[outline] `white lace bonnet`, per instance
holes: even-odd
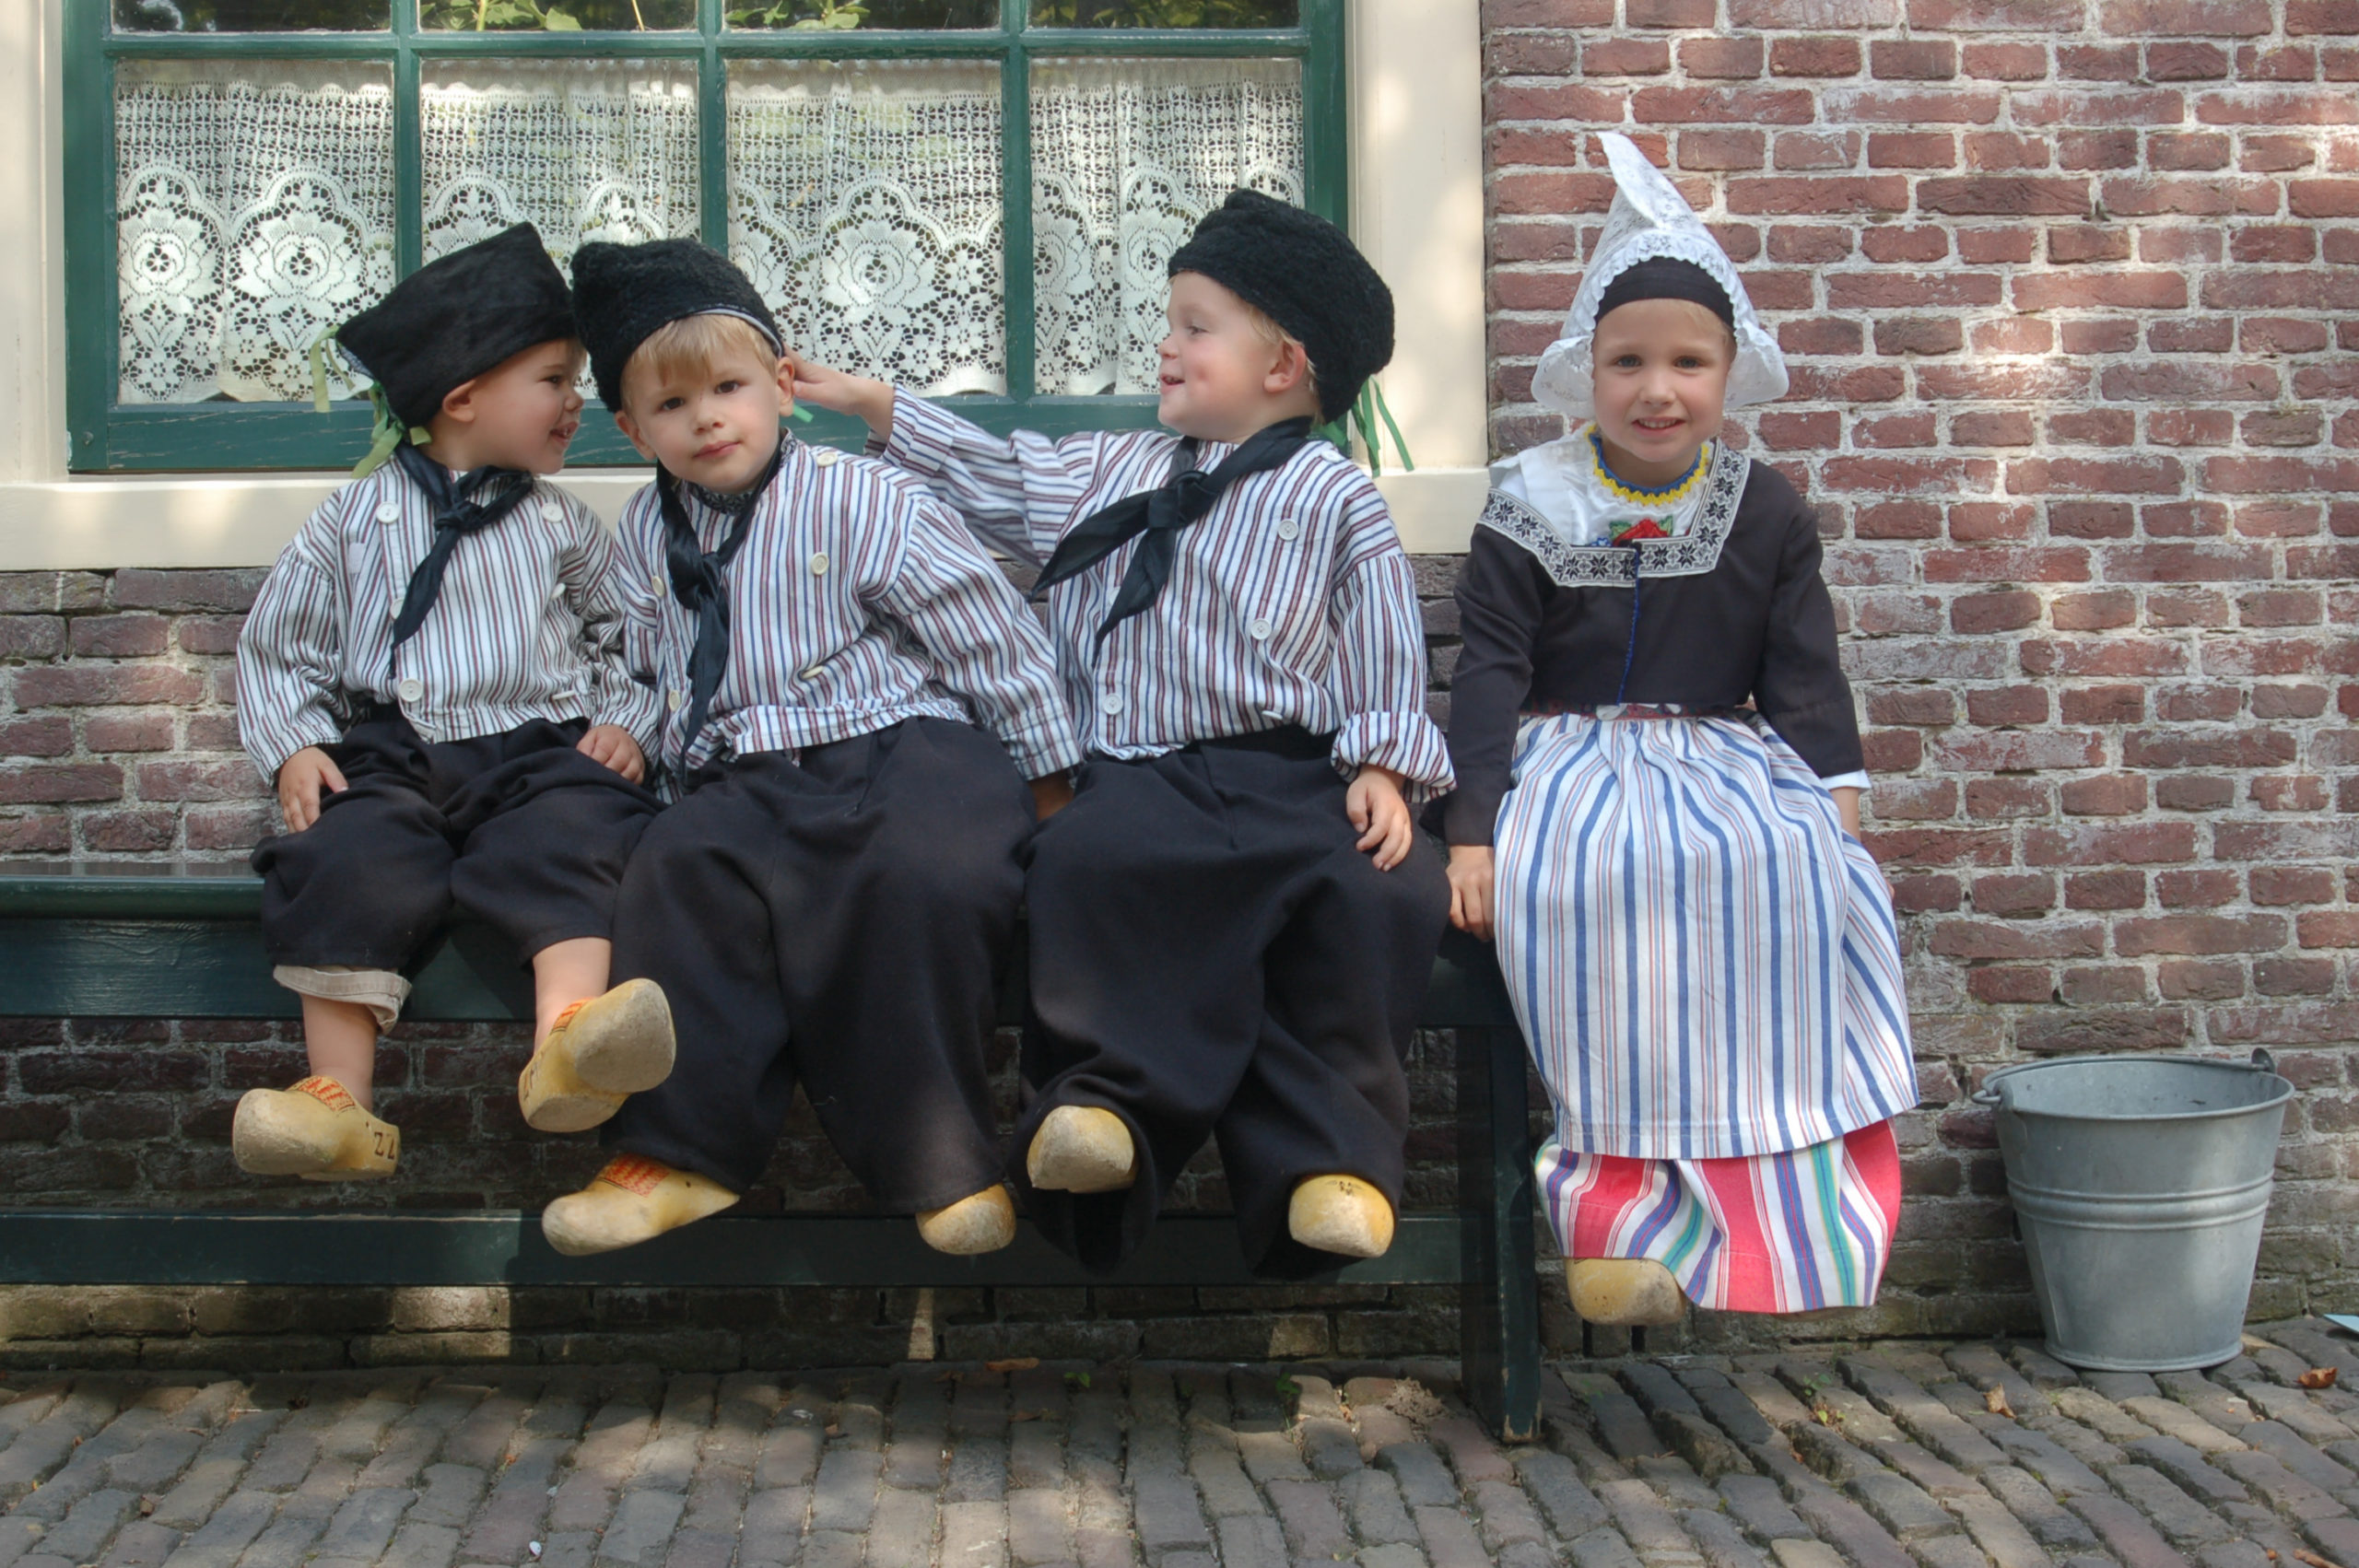
[[[1790,380],[1780,348],[1760,323],[1731,263],[1667,177],[1652,166],[1626,135],[1601,133],[1617,189],[1595,252],[1580,284],[1559,338],[1542,356],[1533,380],[1534,400],[1576,419],[1592,415],[1592,348],[1600,298],[1613,279],[1634,263],[1656,257],[1675,257],[1699,265],[1723,287],[1732,307],[1737,350],[1725,400],[1728,407],[1739,407],[1773,401],[1786,392]]]

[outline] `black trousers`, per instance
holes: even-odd
[[[881,1207],[913,1211],[941,1207],[996,1184],[1002,1173],[986,1062],[998,980],[1011,950],[1023,884],[1016,855],[1033,819],[1031,794],[998,740],[968,724],[916,718],[867,735],[789,755],[757,753],[707,768],[645,835],[627,873],[616,933],[616,977],[655,978],[670,999],[680,1054],[665,1084],[632,1097],[605,1129],[608,1144],[704,1175],[742,1194],[771,1158],[798,1077],[838,1153]]]
[[[254,851],[252,864],[264,880],[262,918],[266,952],[274,965],[338,965],[400,970],[410,965],[455,907],[507,937],[522,962],[558,941],[611,935],[617,893],[630,852],[660,805],[653,795],[574,749],[588,722],[534,720],[503,733],[452,743],[427,743],[397,714],[354,724],[340,743],[323,748],[343,772],[349,788],[325,796],[319,818],[307,829],[266,838]]]
[[[1217,1139],[1248,1262],[1265,1276],[1301,1277],[1344,1261],[1295,1243],[1285,1227],[1292,1188],[1313,1174],[1354,1174],[1401,1204],[1409,1106],[1402,1062],[1448,911],[1448,889],[1440,860],[1421,835],[1402,864],[1382,872],[1357,848],[1325,739],[1288,730],[1197,745],[1144,762],[1092,760],[1072,804],[1040,826],[1027,852],[1033,1017],[1023,1059],[1027,1104],[1015,1140],[1012,1170],[1042,1234],[1092,1269],[1114,1268],[1156,1220],[1164,1193],[1209,1135]],[[1141,1153],[1137,1183],[1128,1191],[1094,1195],[1037,1191],[1023,1178],[1024,1154],[1043,1117],[1057,1105],[1099,1106],[1124,1118]]]

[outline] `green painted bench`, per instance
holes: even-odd
[[[1111,1280],[1087,1275],[1026,1228],[1013,1246],[984,1258],[953,1258],[932,1252],[901,1216],[794,1214],[716,1218],[636,1248],[592,1258],[566,1258],[546,1246],[534,1211],[397,1212],[79,1211],[0,1207],[0,1284],[467,1285],[471,1284],[910,1287],[1088,1284],[1231,1285],[1251,1283],[1226,1215],[1170,1215]],[[1461,1288],[1463,1381],[1471,1402],[1502,1437],[1526,1440],[1538,1434],[1540,1375],[1526,1053],[1488,947],[1452,934],[1438,958],[1421,1024],[1457,1031],[1458,1208],[1402,1215],[1391,1251],[1328,1277],[1354,1283],[1454,1284]],[[0,1018],[279,1019],[296,1015],[294,998],[272,981],[259,944],[259,881],[241,867],[18,864],[0,868]],[[526,978],[486,931],[458,925],[418,973],[405,1018],[439,1022],[530,1020],[533,1006]],[[1001,1015],[1021,1019],[1020,964]]]

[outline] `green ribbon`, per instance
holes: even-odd
[[[351,471],[351,477],[365,477],[387,462],[405,439],[423,447],[432,439],[428,430],[405,425],[394,412],[381,386],[372,381],[366,393],[373,411],[370,448]],[[315,339],[307,352],[316,414],[330,414],[328,352],[335,342],[333,329]],[[349,386],[356,378],[351,374],[348,359],[338,347],[337,357],[346,367],[336,374]]]
[[[1346,415],[1321,427],[1319,433],[1348,451],[1351,443],[1350,427],[1356,426],[1367,452],[1372,473],[1379,477],[1382,474],[1381,435],[1389,430],[1394,447],[1406,472],[1415,472],[1414,461],[1377,383],[1372,378],[1362,389]]]

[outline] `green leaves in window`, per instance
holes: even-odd
[[[477,31],[516,29],[538,29],[551,31],[582,31],[583,21],[554,0],[545,4],[538,0],[420,0],[419,26],[428,29]],[[632,0],[631,9],[636,26],[643,30],[648,25],[636,0]]]
[[[866,6],[858,0],[839,4],[834,0],[780,0],[777,4],[731,6],[727,18],[731,27],[746,28],[786,29],[796,30],[848,30],[859,28],[866,18]]]

